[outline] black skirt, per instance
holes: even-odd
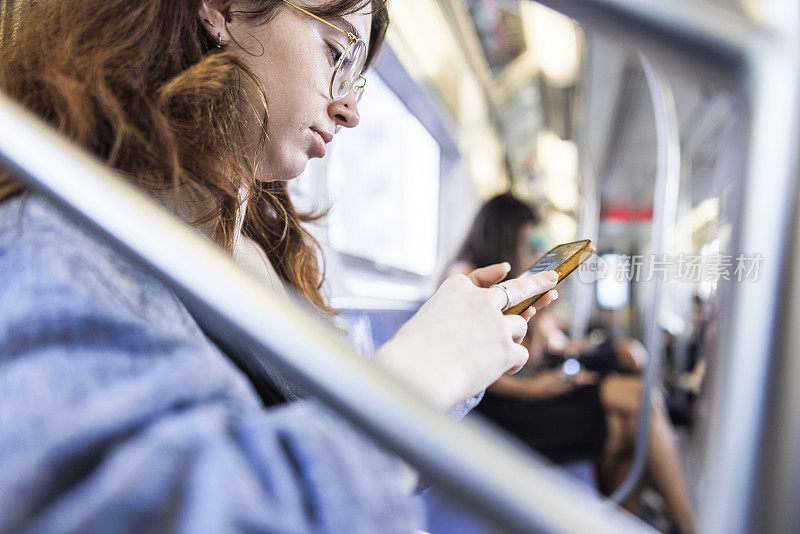
[[[605,417],[599,395],[598,385],[587,385],[561,396],[550,399],[529,401],[506,396],[496,395],[488,391],[476,410],[552,461],[558,463],[563,463],[584,460],[596,460],[602,452],[607,430]]]

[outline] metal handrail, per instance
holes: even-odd
[[[506,532],[642,532],[646,525],[620,511],[609,509],[581,484],[565,477],[475,420],[458,423],[434,411],[416,395],[358,355],[322,320],[299,302],[277,295],[233,263],[228,255],[134,187],[6,97],[0,95],[0,156],[4,167],[11,169],[24,184],[48,197],[132,259],[138,262],[177,294],[211,337],[222,342],[231,357],[252,373],[264,376],[266,368],[276,370],[302,389],[320,398],[364,431],[423,471],[427,476]]]
[[[790,336],[791,327],[781,320],[782,282],[787,276],[785,265],[796,266],[797,260],[788,256],[785,244],[792,226],[797,190],[796,143],[800,133],[800,7],[797,2],[765,1],[760,3],[766,16],[757,24],[706,2],[635,0],[537,0],[577,20],[645,50],[651,58],[721,75],[718,79],[729,83],[749,105],[749,123],[741,132],[741,185],[729,201],[736,208],[730,219],[733,228],[728,252],[734,255],[760,253],[765,260],[758,281],[748,283],[720,280],[721,308],[725,312],[716,359],[721,365],[717,368],[706,443],[700,520],[702,532],[745,533],[761,519],[781,522],[771,515],[787,510],[787,499],[796,498],[796,494],[786,494],[759,509],[754,508],[759,485],[758,468],[765,458],[758,456],[767,442],[780,442],[780,436],[770,436],[762,443],[762,430],[779,424],[778,411],[768,410],[764,405],[772,386],[771,362],[791,370],[786,361],[793,356],[774,341]]]
[[[684,64],[698,65],[707,70],[726,74],[741,74],[742,70],[747,68],[747,58],[757,44],[770,30],[710,2],[681,0],[535,0],[575,19],[582,24],[610,35],[622,38],[647,52],[649,58],[668,59],[676,54]]]
[[[433,412],[393,380],[361,361],[329,331],[313,321],[300,305],[279,299],[231,264],[229,259],[171,216],[5,98],[0,98],[0,157],[25,183],[49,196],[140,261],[178,293],[201,324],[262,364],[269,362],[301,386],[332,404],[337,410],[451,490],[452,494],[501,526],[516,531],[583,532],[639,531],[643,525],[609,509],[500,439],[476,430],[476,423],[457,424]],[[546,4],[585,23],[608,29],[652,51],[682,56],[677,60],[697,64],[686,52],[696,52],[704,66],[729,73],[752,102],[745,184],[738,200],[741,217],[734,234],[732,251],[763,251],[773,262],[765,266],[761,280],[751,286],[722,285],[734,314],[725,326],[727,370],[715,399],[709,445],[720,449],[708,462],[707,502],[702,524],[704,532],[744,532],[753,516],[749,499],[754,486],[759,440],[742,435],[759,430],[767,415],[752,407],[766,397],[768,364],[773,346],[771,326],[779,300],[785,253],[782,246],[790,226],[795,186],[793,142],[797,139],[797,96],[799,88],[796,6],[787,7],[786,27],[765,29],[724,16],[705,18],[705,8],[674,0],[657,3],[641,0],[540,0]],[[758,179],[768,177],[780,201],[759,190]],[[228,280],[224,288],[203,281]],[[132,231],[130,221],[136,219],[140,232]],[[785,83],[773,83],[779,75]]]
[[[589,53],[585,51],[582,61],[583,67],[577,100],[583,103],[580,115],[582,122],[576,129],[578,133],[577,140],[580,159],[579,164],[579,190],[581,201],[578,235],[598,243],[600,216],[600,198],[599,177],[592,158],[587,125],[592,111],[587,100],[581,96],[590,94],[593,88],[591,84],[593,63],[587,59]],[[572,308],[570,323],[570,332],[573,337],[580,338],[586,335],[594,300],[594,287],[590,284],[578,284],[573,281],[571,302]],[[592,35],[587,31],[584,36],[585,44],[585,50],[590,50],[592,45]]]
[[[675,100],[669,83],[664,74],[639,50],[638,56],[646,77],[654,112],[657,138],[657,165],[653,201],[654,214],[651,232],[650,248],[653,259],[667,253],[665,234],[668,227],[675,227],[681,168],[680,135]],[[647,301],[649,305],[645,318],[644,340],[648,355],[643,373],[644,377],[640,401],[639,417],[634,455],[630,470],[623,481],[612,494],[611,499],[619,504],[625,502],[635,490],[645,470],[650,445],[651,396],[660,386],[660,378],[663,350],[663,335],[659,321],[659,317],[664,291],[664,282],[654,277],[648,283]]]
[[[732,218],[735,222],[730,249],[735,254],[762,254],[764,260],[757,282],[747,284],[723,283],[723,306],[731,314],[721,326],[722,343],[717,356],[725,361],[715,378],[713,403],[706,449],[702,527],[706,532],[735,533],[760,529],[764,519],[776,520],[775,515],[787,511],[776,498],[758,516],[755,506],[758,499],[760,466],[771,454],[762,441],[765,430],[779,424],[779,416],[765,402],[781,374],[773,372],[773,366],[787,366],[786,361],[798,356],[777,345],[780,333],[787,334],[798,325],[788,325],[783,321],[781,304],[785,299],[784,281],[791,278],[785,267],[797,268],[797,260],[788,253],[797,192],[797,141],[800,135],[800,7],[797,2],[774,2],[764,2],[772,8],[772,34],[754,45],[747,53],[747,75],[740,80],[743,95],[749,103],[749,124],[743,133],[746,137],[743,171],[747,177],[737,195],[738,209]],[[796,493],[779,496],[784,505],[789,498],[796,504]]]

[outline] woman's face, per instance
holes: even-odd
[[[267,99],[268,111],[267,131],[268,139],[258,178],[263,181],[292,179],[303,172],[310,158],[325,156],[327,145],[333,137],[336,126],[353,127],[360,121],[353,93],[334,103],[330,94],[330,84],[337,58],[346,48],[349,42],[347,36],[320,21],[305,14],[284,2],[280,3],[271,19],[265,23],[250,23],[235,15],[236,10],[246,10],[248,6],[235,3],[230,8],[234,15],[225,32],[224,18],[209,28],[208,10],[216,3],[212,1],[201,6],[200,15],[214,38],[221,29],[224,47],[243,61],[262,82]],[[332,24],[361,38],[365,43],[369,43],[371,20],[368,4],[362,11],[327,20]],[[306,8],[324,4],[324,0],[305,0],[301,5]]]
[[[532,238],[536,231],[536,226],[532,223],[525,223],[519,232],[519,241],[517,245],[518,256],[517,256],[520,263],[521,264],[515,267],[520,270],[526,269],[536,261],[541,255],[540,251],[536,250],[531,247]]]

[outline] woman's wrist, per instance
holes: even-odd
[[[439,410],[445,411],[460,401],[457,397],[454,377],[443,370],[437,370],[433,368],[434,361],[421,361],[415,357],[424,353],[408,349],[408,347],[395,347],[392,340],[378,350],[373,361],[410,388],[421,395]]]

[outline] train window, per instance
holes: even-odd
[[[628,272],[620,258],[620,254],[608,253],[601,256],[607,267],[606,276],[600,277],[597,283],[597,302],[600,307],[604,309],[620,309],[628,305],[629,297]]]
[[[424,276],[432,274],[436,265],[440,166],[440,147],[434,138],[377,74],[372,74],[364,97],[359,105],[361,120],[358,128],[341,132],[332,144],[327,167],[327,188],[332,204],[329,220],[329,244],[336,251],[372,261],[379,266],[394,268]]]

